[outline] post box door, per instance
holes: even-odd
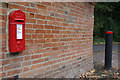
[[[10,12],[9,17],[9,52],[19,52],[25,50],[25,18],[26,20],[25,15],[22,11],[18,10],[13,10],[15,11]]]

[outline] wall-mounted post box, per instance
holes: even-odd
[[[25,50],[25,22],[26,16],[25,18],[25,13],[24,13],[20,10],[13,10],[15,11],[11,11],[9,15],[9,24],[8,28],[9,32],[9,42],[8,40],[9,44],[9,52],[19,52]]]

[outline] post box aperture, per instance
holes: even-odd
[[[26,17],[25,19],[25,13],[20,10],[13,10],[15,11],[11,11],[9,15],[9,28],[8,26],[9,32],[9,42],[8,40],[9,44],[9,52],[17,52],[25,50],[25,21]]]

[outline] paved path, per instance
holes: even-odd
[[[93,46],[94,58],[94,65],[104,65],[105,53],[105,45],[104,44],[102,45],[95,45]],[[119,45],[117,44],[113,44],[112,53],[112,66],[117,67],[119,67],[120,69],[120,43]]]
[[[98,45],[94,45],[93,48],[94,51],[99,50],[105,50],[105,45],[104,44],[100,44]],[[120,50],[120,44],[113,44],[112,49],[115,50]]]

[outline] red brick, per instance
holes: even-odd
[[[6,22],[1,22],[2,24],[1,23],[0,27],[4,27],[5,29],[6,25]]]
[[[0,13],[5,14],[7,14],[8,9],[2,8],[0,8]]]
[[[29,18],[34,18],[34,13],[29,13]]]
[[[65,22],[65,20],[60,18],[56,18],[56,21]]]
[[[47,33],[52,33],[52,31],[50,29],[45,32]]]
[[[51,6],[51,2],[42,2],[42,4],[49,6]]]
[[[28,28],[32,28],[32,24],[25,24],[25,27]]]
[[[58,42],[60,40],[58,39],[51,39],[51,42]]]
[[[38,55],[33,55],[32,54],[31,59],[35,59],[43,57],[42,56],[42,54],[36,54]]]
[[[6,46],[7,45],[7,41],[2,41],[2,46]]]
[[[34,64],[36,65],[32,65],[30,68],[30,70],[36,69],[41,67],[43,65],[41,64]]]
[[[11,9],[19,9],[25,11],[25,7],[14,4],[10,4],[9,7]]]
[[[16,2],[16,4],[24,5],[25,6],[29,6],[29,2]]]
[[[52,64],[52,61],[47,61],[49,62],[43,63],[43,66],[46,66]]]
[[[50,16],[47,16],[47,20],[50,20],[55,21],[55,18]]]
[[[27,13],[25,13],[25,15],[27,18],[29,14]]]
[[[26,60],[30,60],[30,56],[25,56],[24,58],[24,62]]]
[[[45,33],[44,38],[53,38],[53,34],[49,35],[51,34],[46,34]]]
[[[7,35],[6,34],[2,34],[2,38],[3,40],[7,38]]]
[[[55,22],[54,20],[53,25],[60,26],[64,26],[61,24],[64,24],[56,21]]]
[[[3,70],[3,67],[0,67],[0,72],[4,71]]]
[[[48,10],[51,11],[56,12],[58,10],[56,8],[52,7],[48,7]]]
[[[31,61],[26,61],[22,63],[22,66],[26,66],[31,65]]]
[[[36,59],[38,60],[33,60],[32,64],[33,63],[34,64],[39,63],[44,61],[44,59]]]
[[[49,43],[47,44],[43,44],[43,48],[50,47],[51,47],[53,46]]]
[[[50,39],[45,39],[47,40],[44,42],[48,43],[52,41]]]
[[[53,21],[47,21],[48,26],[49,25],[52,25],[53,23]]]
[[[38,4],[37,3],[37,8],[45,10],[46,8],[47,10],[47,6],[42,5]]]
[[[45,15],[48,16],[50,15],[50,12],[45,10],[41,10],[43,9],[39,10],[39,14]]]
[[[2,65],[6,65],[10,63],[10,60],[3,60],[2,63]]]
[[[44,29],[43,25],[33,24],[33,29]]]
[[[45,49],[39,49],[35,50],[35,53],[43,53],[47,50]]]
[[[36,19],[34,19],[26,18],[26,23],[36,23]]]
[[[33,44],[33,40],[25,40],[25,44]]]
[[[41,15],[37,14],[36,13],[35,18],[42,19],[46,19],[46,16]]]
[[[35,43],[45,43],[45,39],[37,39],[39,40],[35,40]]]
[[[64,14],[64,11],[63,10],[57,9],[57,12],[60,13]]]
[[[54,34],[58,34],[61,33],[57,30],[52,30],[52,33]]]
[[[17,57],[19,58],[14,58],[10,61],[13,62],[19,62],[23,61],[23,57]]]
[[[0,54],[0,59],[5,59],[5,54]],[[0,52],[2,53],[1,49]]]
[[[58,65],[60,64],[55,64],[50,67],[53,69],[54,69],[60,66]]]
[[[25,33],[29,33],[32,34],[34,33],[34,30],[32,29],[25,29]]]
[[[27,34],[25,35],[25,39],[31,39],[31,35]]]
[[[5,72],[1,72],[0,74],[0,78],[2,78],[6,77],[6,73]]]
[[[6,47],[2,47],[2,52],[7,52],[6,48],[7,49]]]
[[[4,69],[5,71],[13,69],[20,68],[21,66],[20,62],[16,63],[13,63],[6,66],[4,66]]]
[[[54,29],[54,26],[46,25],[45,24],[45,29]]]
[[[63,9],[63,6],[59,5],[59,3],[55,4],[55,7],[61,9]]]
[[[7,15],[2,15],[1,17],[3,21],[6,21],[7,19]]]
[[[47,24],[47,21],[43,20],[37,20],[37,24]]]
[[[55,29],[58,30],[62,30],[62,27],[55,26]]]
[[[34,8],[27,8],[26,11],[29,12],[35,13],[39,13],[39,10]]]
[[[32,35],[33,39],[39,39],[43,38],[43,34],[34,34],[36,35]]]
[[[18,74],[23,70],[19,69],[15,69],[17,70],[8,71],[7,74],[7,76],[11,76],[17,74]]]
[[[53,50],[59,50],[59,47],[55,47],[53,48],[51,49]]]
[[[35,33],[46,33],[46,30],[36,30]]]
[[[82,69],[83,64],[80,63],[87,63],[83,66],[87,66],[89,69],[88,65],[92,66],[91,62],[93,54],[92,53],[92,48],[90,48],[92,43],[93,30],[94,20],[88,20],[85,14],[88,13],[89,17],[93,15],[94,14],[89,12],[93,12],[93,6],[88,3],[80,3],[80,4],[68,2],[69,3],[63,2],[54,3],[50,2],[35,2],[37,3],[31,2],[17,2],[5,3],[6,2],[2,3],[7,6],[2,7],[0,12],[2,13],[0,16],[0,22],[3,24],[0,24],[0,32],[3,34],[0,34],[0,38],[2,38],[1,42],[0,40],[0,45],[2,45],[0,51],[3,54],[0,54],[0,59],[4,59],[0,62],[4,66],[0,67],[1,71],[3,67],[4,71],[0,73],[4,75],[4,77],[13,77],[18,74],[20,78],[30,78],[51,77],[55,77],[59,75],[59,77],[66,77],[66,75],[61,75],[61,71],[64,74],[67,70],[68,72],[67,76],[68,75],[72,73],[69,73],[69,70],[72,70],[72,65],[76,65],[75,69],[73,72],[73,74],[75,70],[78,74],[77,69]],[[25,32],[25,50],[21,52],[17,55],[10,55],[6,53],[8,53],[7,46],[7,32],[6,30],[8,26],[6,25],[7,23],[7,14],[10,10],[11,9],[19,9],[25,12],[26,17]],[[79,56],[86,59],[88,60],[84,61],[78,60]],[[65,69],[63,71],[62,69],[65,65]],[[83,35],[84,33],[85,37],[83,39]],[[69,11],[66,14],[65,11]],[[93,27],[88,27],[91,26]],[[87,57],[85,56],[88,55]]]
[[[23,72],[29,71],[29,67],[24,67],[23,70]]]

